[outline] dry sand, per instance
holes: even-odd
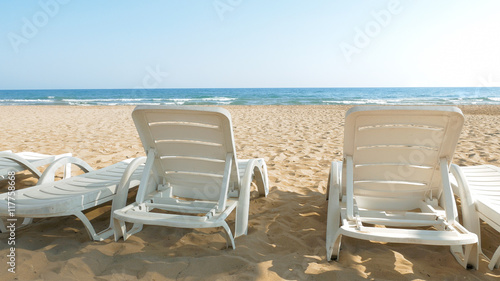
[[[251,204],[248,235],[236,239],[236,250],[227,249],[222,229],[202,229],[198,230],[148,226],[141,232],[124,241],[114,242],[110,239],[100,242],[91,242],[80,220],[74,217],[64,217],[44,219],[16,232],[17,274],[7,272],[7,234],[0,234],[0,275],[2,280],[162,280],[166,279],[193,280],[392,280],[500,280],[500,270],[489,271],[485,260],[481,260],[479,270],[464,270],[454,259],[447,247],[378,243],[344,238],[339,262],[327,262],[325,255],[325,227],[327,208],[325,197],[328,171],[331,161],[342,159],[343,119],[348,106],[227,106],[233,117],[237,153],[239,158],[264,157],[268,165],[270,181],[270,193],[268,198],[253,198]],[[0,111],[0,126],[2,134],[0,150],[29,151],[51,154],[71,152],[95,168],[101,168],[124,159],[145,155],[131,119],[132,106],[85,107],[57,106],[1,106]],[[499,165],[500,149],[500,107],[494,106],[462,106],[466,120],[454,162],[461,165],[474,165],[488,163]],[[483,247],[489,256],[499,244],[500,234],[487,225],[482,225]],[[109,204],[92,210],[87,213],[99,230],[108,226]],[[18,174],[17,188],[34,185],[37,181],[27,173]],[[0,185],[0,191],[4,192],[6,184],[4,180]],[[230,216],[232,228],[234,216]]]

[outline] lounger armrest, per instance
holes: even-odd
[[[64,153],[62,154],[56,155],[54,156],[56,160],[62,158],[67,157],[71,157],[73,156],[72,153]]]
[[[73,164],[77,166],[85,172],[93,171],[94,169],[84,161],[80,159],[75,157],[68,156],[64,157],[58,159],[51,164],[44,172],[40,178],[37,184],[38,185],[46,183],[54,182],[55,177],[55,173],[60,167]],[[65,175],[65,178],[72,176],[70,175]]]
[[[268,197],[269,189],[269,182],[266,163],[263,158],[258,158],[249,160],[241,180],[240,195],[239,193],[238,204],[236,211],[235,236],[236,237],[247,234],[248,226],[248,222],[250,197],[251,182],[255,179],[260,196]]]
[[[119,184],[117,188],[115,197],[113,198],[112,205],[111,215],[113,216],[113,211],[125,207],[131,177],[138,168],[146,162],[147,157],[139,157],[131,161],[124,172]]]
[[[39,170],[35,167],[28,161],[22,157],[10,151],[3,151],[1,152],[0,153],[0,158],[5,158],[15,162],[28,170],[38,177],[42,177],[40,176],[42,175]]]
[[[264,159],[262,158],[256,158],[255,160],[254,158],[255,164],[253,164],[253,174],[256,181],[260,197],[261,196],[267,197],[267,196],[269,192],[269,181],[268,174],[267,165]],[[245,174],[247,173],[246,171]]]
[[[476,234],[479,240],[476,246],[470,248],[464,247],[466,248],[461,247],[454,249],[452,246],[452,253],[460,263],[460,259],[456,256],[455,252],[457,252],[463,256],[463,266],[472,267],[478,270],[479,262],[479,256],[481,252],[481,244],[480,221],[476,209],[475,201],[470,191],[466,177],[460,167],[455,164],[451,164],[449,172],[455,178],[456,182],[451,184],[454,194],[460,198],[461,203],[462,225],[470,232]]]

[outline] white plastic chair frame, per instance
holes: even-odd
[[[226,233],[226,241],[235,249],[234,238],[247,234],[251,182],[255,178],[260,195],[268,196],[268,182],[267,169],[264,159],[237,160],[235,153],[230,116],[226,109],[212,107],[166,106],[139,106],[134,110],[133,117],[147,155],[147,159],[135,203],[114,212],[115,241],[122,237],[126,240],[129,236],[142,230],[143,224],[187,228],[202,228],[223,227]],[[208,193],[203,188],[205,183],[201,180],[196,184],[190,182],[198,177],[217,177],[209,187],[215,189]],[[236,224],[234,237],[225,219],[236,208]],[[119,189],[116,200],[119,205],[124,204],[127,192]],[[221,151],[212,154],[214,147],[227,150],[224,160],[216,159]],[[216,163],[224,172],[220,175],[209,175],[219,173],[207,163]],[[186,149],[190,145],[205,147],[195,152]],[[211,143],[206,139],[218,139],[221,143]],[[125,222],[134,224],[129,231],[126,228]],[[190,165],[176,163],[185,159]],[[155,209],[166,211],[162,213],[151,212]],[[170,149],[170,147],[177,144],[177,149]],[[207,162],[199,169],[200,162]],[[157,126],[164,126],[160,131]]]
[[[448,175],[448,168],[464,121],[460,110],[452,107],[398,106],[389,107],[367,106],[351,108],[346,115],[344,150],[344,158],[342,162],[332,162],[328,183],[328,205],[326,242],[327,260],[338,259],[342,235],[365,240],[384,242],[450,246],[451,252],[463,267],[474,266],[478,263],[467,260],[477,247],[478,237],[458,223],[455,202]],[[411,153],[426,149],[419,161],[411,161]],[[437,230],[422,230],[413,228],[432,226]],[[371,227],[365,224],[391,226],[396,228]],[[413,138],[421,135],[425,140],[421,142]]]
[[[107,202],[114,198],[117,190],[128,189],[139,184],[139,179],[146,156],[127,161],[123,161],[96,171],[82,160],[74,157],[63,157],[53,162],[44,172],[35,186],[15,191],[16,204],[15,217],[24,217],[21,227],[30,224],[34,218],[56,217],[74,215],[82,221],[90,238],[97,241],[101,241],[113,235],[113,211],[118,208],[113,202],[109,228],[97,233],[83,211]],[[77,176],[63,179],[55,182],[55,172],[62,166],[66,167],[71,164],[75,165],[87,173]],[[9,211],[7,194],[0,194],[0,217],[9,217]],[[0,220],[0,232],[8,232],[2,220]]]

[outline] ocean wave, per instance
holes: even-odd
[[[182,99],[178,98],[180,99],[166,99],[164,104],[167,105],[171,105],[169,104],[176,105],[183,105],[187,102],[192,101],[192,99]]]
[[[202,98],[203,101],[212,101],[229,102],[235,100],[237,100],[237,98],[223,97],[212,97],[210,98]]]
[[[212,98],[153,98],[155,99],[147,98],[110,98],[108,99],[104,98],[84,99],[64,98],[60,100],[48,99],[0,99],[0,103],[12,105],[17,104],[24,104],[28,103],[31,104],[52,103],[74,105],[159,105],[163,104],[168,105],[182,105],[187,103],[198,104],[208,104],[212,102],[219,104],[229,104],[237,98],[223,98],[216,97]]]
[[[386,100],[330,100],[332,101],[327,100],[323,100],[322,103],[331,104],[349,105],[351,104],[356,105],[375,104],[388,104],[388,101]]]
[[[494,98],[436,98],[432,97],[422,98],[418,98],[414,98],[388,99],[362,99],[358,100],[354,99],[346,100],[322,100],[321,102],[324,104],[354,105],[419,105],[465,105],[470,104],[474,105],[479,104],[500,104],[500,98],[492,97]]]
[[[484,104],[500,105],[500,88],[481,88],[481,92],[474,88],[294,88],[271,88],[267,89],[160,89],[135,92],[129,89],[75,90],[0,90],[0,105],[74,105],[78,106],[99,105],[238,105],[299,105],[322,104],[357,105],[418,105],[451,105]]]
[[[110,99],[62,99],[62,101],[67,102],[118,102],[137,101],[146,101],[150,99],[138,98],[112,98]]]
[[[179,98],[173,98],[169,99],[165,99],[169,101],[180,102],[186,102],[191,101],[194,99]]]
[[[46,103],[53,103],[54,101],[55,100],[39,99],[0,99],[0,103],[6,102],[23,103],[37,102]]]
[[[68,105],[77,106],[92,106],[92,104],[80,103],[72,102],[68,102]]]

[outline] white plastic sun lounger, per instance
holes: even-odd
[[[49,155],[31,152],[26,152],[14,153],[11,151],[0,151],[0,180],[6,178],[9,172],[19,172],[24,170],[28,170],[35,176],[38,178],[43,174],[37,168],[49,164],[54,161],[63,157],[72,156],[71,153],[62,154],[58,155]],[[65,171],[65,175],[71,173],[69,165]]]
[[[246,234],[247,230],[251,182],[255,179],[260,195],[268,196],[268,181],[266,164],[263,159],[237,160],[230,113],[223,108],[211,107],[167,106],[137,106],[132,115],[147,155],[147,160],[136,198],[136,202],[114,212],[115,241],[121,237],[125,239],[132,234],[141,231],[143,224],[185,228],[204,228],[223,227],[227,234],[227,240],[234,249],[235,245],[231,231],[225,220],[232,211],[236,209],[235,237]],[[126,192],[117,195],[117,206],[125,201]],[[130,230],[126,230],[126,222],[134,224]]]
[[[500,168],[492,165],[485,165],[466,167],[460,167],[453,164],[450,170],[456,180],[452,185],[456,194],[461,200],[463,224],[469,230],[474,233],[480,238],[480,219],[488,224],[500,233]],[[498,247],[492,257],[488,266],[492,270],[500,266],[500,247]],[[481,243],[479,240],[479,246],[476,253],[471,253],[470,262],[477,261],[480,254],[489,259],[483,252],[481,247]]]
[[[83,211],[109,201],[113,199],[118,188],[127,189],[138,185],[142,172],[145,157],[130,159],[117,163],[99,170],[94,170],[86,163],[78,158],[66,157],[55,161],[47,168],[35,186],[17,190],[13,195],[9,192],[0,194],[0,217],[5,218],[9,221],[13,217],[25,217],[23,225],[30,224],[33,218],[42,218],[75,215],[83,222],[90,237],[94,240],[103,240],[114,234],[112,228],[113,220],[111,219],[109,228],[97,234]],[[87,173],[54,182],[55,171],[60,167],[69,164],[74,164]],[[6,232],[7,230],[2,220],[0,220],[0,232]]]
[[[457,261],[465,267],[467,263],[462,252],[453,249],[465,247],[465,252],[469,253],[477,247],[478,237],[458,223],[455,202],[449,180],[449,167],[463,124],[463,116],[460,110],[454,107],[400,106],[384,107],[376,106],[353,107],[346,113],[344,140],[344,154],[342,162],[333,162],[331,167],[329,181],[326,247],[328,259],[338,259],[342,235],[359,239],[383,242],[450,246]],[[387,226],[391,228],[373,226],[374,225]]]

